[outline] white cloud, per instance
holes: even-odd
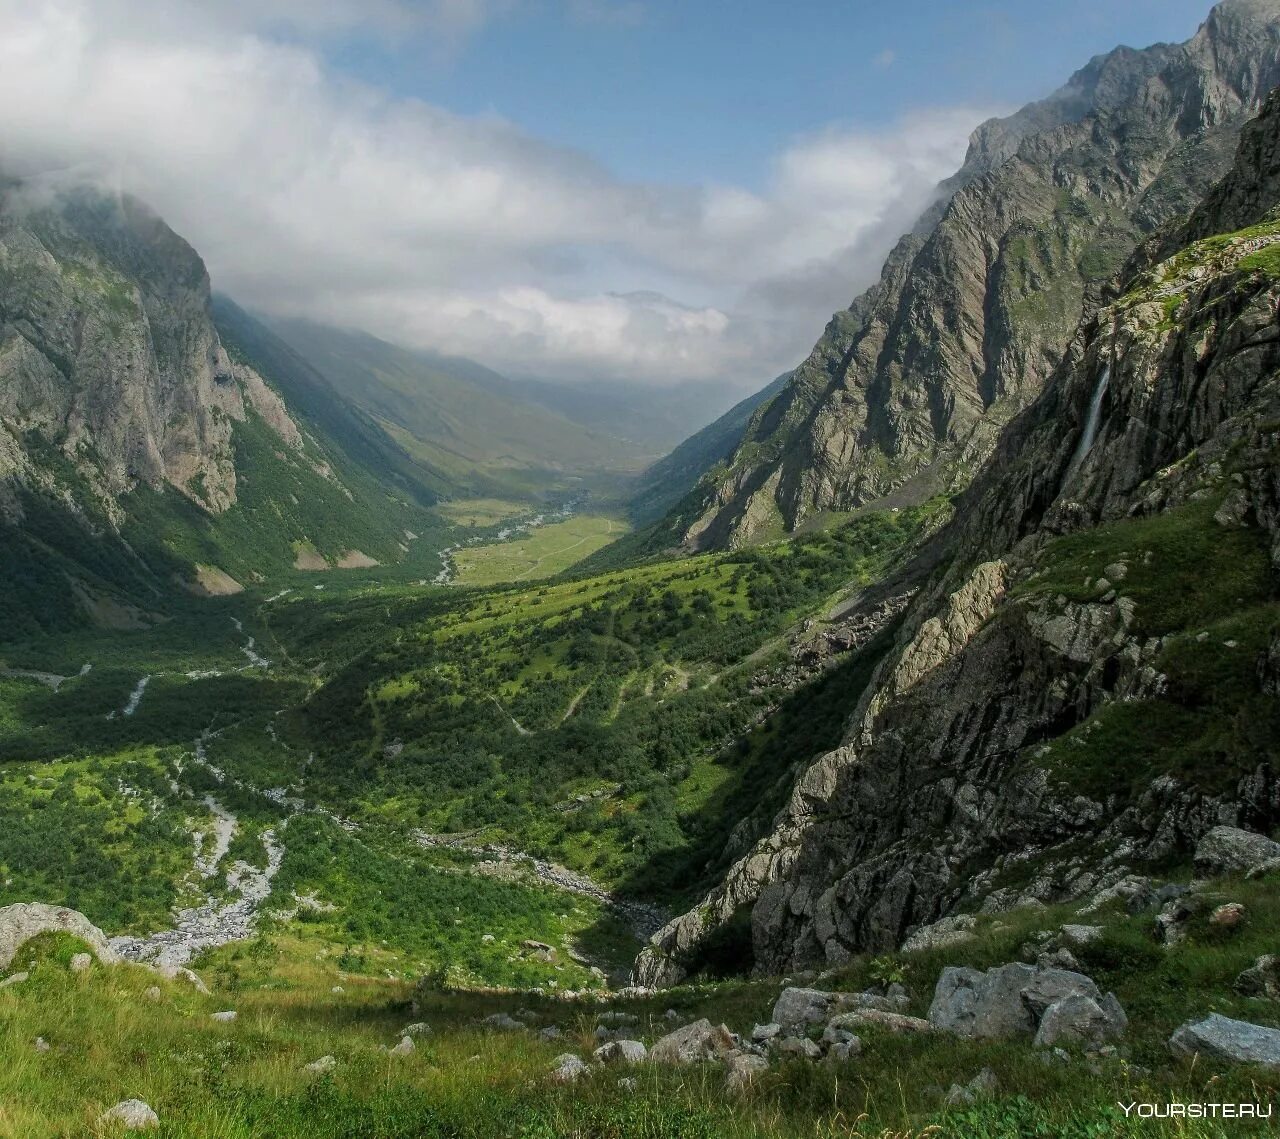
[[[330,72],[306,40],[374,22],[388,33],[408,24],[442,39],[464,36],[517,0],[221,0],[192,6],[143,0],[0,0],[0,163],[90,170],[150,201],[207,259],[216,284],[249,306],[355,324],[387,338],[469,355],[516,374],[674,382],[713,377],[756,387],[803,354],[832,312],[872,278],[888,244],[925,204],[934,184],[958,165],[976,110],[917,114],[882,133],[831,129],[797,141],[778,156],[763,188],[655,185],[620,180],[585,154],[537,140],[495,117],[463,117],[421,102],[388,96]],[[281,26],[298,33],[286,41],[270,33]]]

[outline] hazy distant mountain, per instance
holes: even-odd
[[[475,494],[530,494],[569,479],[583,479],[599,473],[639,470],[654,450],[608,429],[604,418],[587,426],[530,397],[526,387],[469,360],[402,348],[367,334],[299,321],[276,321],[271,326],[295,351],[331,380],[344,397],[368,413],[413,456],[448,475],[457,486]]]

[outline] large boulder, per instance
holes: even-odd
[[[788,986],[780,995],[773,1008],[772,1021],[788,1030],[802,1029],[810,1025],[824,1023],[834,1014],[850,1010],[869,1009],[892,1012],[906,1002],[902,998],[871,992],[844,993]]]
[[[771,1019],[786,1030],[825,1022],[836,1008],[839,1000],[839,994],[820,990],[796,987],[788,987],[783,990],[774,1006]]]
[[[1176,1030],[1169,1041],[1169,1048],[1177,1055],[1199,1055],[1226,1061],[1257,1064],[1280,1072],[1280,1030],[1235,1020],[1214,1013],[1197,1022],[1188,1021]]]
[[[729,1029],[723,1025],[713,1026],[709,1020],[704,1018],[678,1029],[658,1040],[649,1051],[649,1057],[653,1062],[686,1065],[706,1060],[723,1059],[736,1049],[737,1045]]]
[[[115,964],[119,957],[111,948],[104,933],[76,910],[39,903],[18,903],[0,908],[0,969],[7,968],[23,944],[42,933],[51,932],[66,932],[87,943],[102,964]]]
[[[1127,1025],[1127,1016],[1112,993],[1098,999],[1079,993],[1072,993],[1048,1006],[1041,1018],[1034,1041],[1036,1047],[1054,1047],[1070,1043],[1096,1049],[1112,1038],[1122,1035]]]
[[[1074,971],[1013,963],[983,971],[953,967],[945,968],[937,984],[927,1019],[935,1028],[969,1038],[1004,1038],[1036,1035],[1051,1009],[1055,1010],[1045,1035],[1063,1039],[1090,1041],[1100,1033],[1113,1036],[1124,1029],[1125,1017],[1113,995],[1104,998],[1090,978]],[[1084,998],[1092,1004],[1084,1004],[1070,998]]]
[[[1210,875],[1245,874],[1265,864],[1280,858],[1280,844],[1260,834],[1227,826],[1213,827],[1202,837],[1195,850],[1194,861],[1198,871]]]

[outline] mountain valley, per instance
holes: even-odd
[[[1172,1130],[1136,1105],[1224,1105],[1252,1110],[1181,1117],[1173,1133],[1203,1139],[1270,1134],[1280,1091],[1280,134],[1280,2],[1223,0],[1190,41],[1098,56],[1054,95],[975,131],[964,164],[888,258],[879,282],[831,321],[809,358],[671,449],[673,425],[730,401],[698,391],[646,412],[642,393],[587,398],[341,328],[257,315],[216,293],[197,252],[136,198],[8,175],[0,184],[0,1135],[587,1137],[858,1136],[1144,1136]]]

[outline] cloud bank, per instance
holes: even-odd
[[[413,34],[445,47],[466,38],[520,0],[207,0],[203,3],[109,0],[0,0],[0,163],[27,169],[78,169],[145,198],[204,255],[217,286],[250,307],[360,327],[393,341],[476,358],[510,374],[581,380],[634,379],[657,384],[713,379],[756,388],[803,356],[830,314],[875,277],[886,248],[926,204],[936,183],[960,164],[968,132],[985,114],[975,108],[913,114],[882,133],[833,128],[797,140],[776,156],[763,187],[646,184],[618,178],[588,155],[537,139],[497,117],[464,117],[424,102],[391,96],[329,69],[317,45],[325,36]],[[630,22],[644,18],[640,4],[566,1],[565,18]]]

